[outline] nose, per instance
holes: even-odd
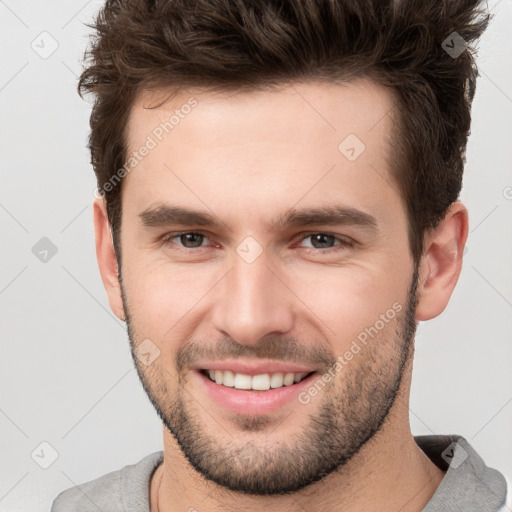
[[[271,334],[276,335],[281,335],[291,330],[293,323],[293,294],[279,275],[271,266],[265,251],[251,264],[235,254],[233,267],[222,280],[216,288],[213,317],[213,324],[216,329],[241,344],[255,344],[263,337]]]

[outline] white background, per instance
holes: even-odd
[[[90,21],[102,2],[95,1],[39,2],[0,0],[1,29],[0,120],[1,156],[0,219],[2,229],[0,289],[1,334],[0,401],[0,511],[48,511],[54,497],[64,489],[135,462],[151,452],[163,449],[161,425],[141,386],[131,360],[125,326],[111,314],[96,264],[92,223],[92,191],[96,185],[86,146],[90,108],[75,91],[88,29],[83,24]],[[477,88],[462,198],[470,212],[470,234],[461,277],[448,308],[438,319],[419,325],[411,403],[411,421],[413,434],[462,434],[490,466],[512,475],[512,342],[512,228],[512,149],[511,0],[489,3],[496,16],[481,41],[478,62],[481,75]],[[51,444],[60,455],[48,469],[41,469],[30,456],[43,440]],[[31,248],[44,236],[56,245],[58,253],[45,264],[35,257]],[[32,40],[43,51],[50,51],[53,39],[59,44],[55,52],[44,60],[31,48]]]

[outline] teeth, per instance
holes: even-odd
[[[268,374],[261,374],[252,377],[252,389],[257,390],[266,390],[270,389],[270,375]]]
[[[272,375],[270,379],[270,386],[273,388],[278,388],[283,386],[283,380],[284,374],[282,373],[276,373]]]
[[[264,391],[273,388],[278,388],[300,382],[308,373],[283,373],[279,372],[271,374],[267,373],[251,376],[246,374],[233,372],[229,370],[224,371],[218,370],[207,370],[208,374],[211,380],[218,384],[243,390],[255,390]]]
[[[283,383],[286,387],[287,386],[294,384],[294,379],[295,375],[292,373],[288,373],[284,375]]]
[[[232,371],[226,370],[228,371],[220,372],[223,373],[222,381],[222,385],[229,387],[234,387],[235,385],[235,375]]]
[[[235,376],[234,383],[234,387],[237,389],[241,389],[246,390],[251,389],[252,385],[252,380],[250,376],[249,375],[237,373]]]

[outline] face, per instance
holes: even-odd
[[[144,387],[157,412],[192,466],[206,478],[232,490],[252,494],[273,494],[297,491],[346,464],[380,428],[392,408],[414,337],[417,274],[409,251],[406,214],[389,169],[389,137],[394,137],[390,93],[372,82],[361,80],[346,84],[307,83],[269,91],[238,93],[182,92],[161,104],[162,92],[141,95],[133,107],[128,127],[129,153],[145,154],[124,179],[122,193],[122,295],[134,360]]]

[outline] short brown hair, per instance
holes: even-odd
[[[410,249],[416,263],[422,257],[424,232],[436,227],[452,202],[457,200],[461,189],[467,139],[470,129],[470,110],[478,74],[472,45],[486,28],[490,15],[479,8],[479,0],[196,0],[108,0],[91,27],[96,30],[85,58],[87,64],[79,80],[79,94],[94,92],[95,100],[90,120],[89,148],[98,186],[105,197],[117,255],[120,261],[119,233],[121,226],[121,184],[103,191],[105,185],[125,162],[127,120],[136,95],[143,90],[160,86],[179,88],[199,86],[207,89],[246,90],[309,80],[337,81],[366,76],[394,90],[396,100],[397,128],[394,138],[391,172],[397,183],[408,215]],[[457,45],[463,45],[461,52],[449,51]]]

